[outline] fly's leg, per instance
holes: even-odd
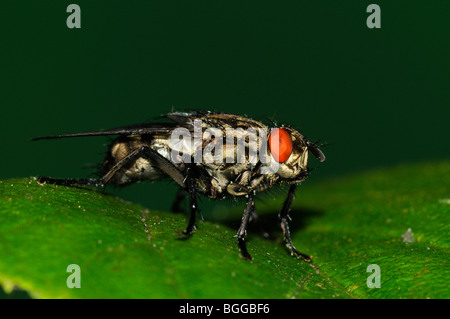
[[[248,251],[246,247],[245,238],[247,226],[250,216],[253,214],[254,210],[254,196],[253,192],[250,192],[248,196],[247,204],[243,214],[240,227],[237,232],[238,244],[241,254],[242,257],[247,260],[252,261],[252,258]]]
[[[174,164],[154,150],[145,146],[139,148],[134,150],[128,155],[114,166],[107,174],[109,177],[108,181],[125,163],[120,166],[118,164],[127,158],[127,162],[133,158],[138,157],[142,155],[149,159],[162,171],[176,182],[183,188],[187,188],[190,198],[190,211],[191,211],[189,223],[185,232],[182,233],[185,235],[191,235],[195,228],[196,213],[198,209],[195,187],[194,186],[194,164],[186,164],[187,168],[187,174],[186,178]],[[182,188],[177,195],[177,199],[173,207],[179,206],[183,196],[185,192]]]
[[[185,197],[186,197],[186,193],[185,189],[181,188],[179,188],[177,192],[173,203],[171,207],[171,211],[175,213],[182,213],[183,211],[182,207],[181,209],[181,204]]]
[[[287,246],[290,250],[292,255],[297,255],[295,256],[300,257],[309,263],[311,261],[311,257],[298,251],[293,244],[291,238],[288,224],[288,220],[289,216],[288,215],[294,195],[296,188],[296,184],[292,184],[290,188],[288,194],[281,211],[279,215],[281,222],[281,226]]]
[[[82,186],[84,185],[89,186],[102,186],[104,185],[101,179],[91,179],[93,178],[85,179],[61,179],[46,177],[39,177],[38,179],[38,183],[41,184],[50,184],[66,186],[73,186],[77,185]]]
[[[110,179],[114,176],[115,173],[119,170],[127,163],[142,151],[139,149],[135,149],[126,156],[121,160],[114,165],[102,178],[98,179],[58,179],[47,177],[39,177],[38,182],[41,184],[47,184],[45,183],[51,184],[69,186],[103,186],[108,183]]]
[[[154,150],[143,145],[142,147],[136,148],[115,164],[104,176],[99,179],[57,179],[46,177],[39,177],[38,182],[42,184],[46,183],[60,185],[70,186],[83,185],[102,186],[107,184],[118,171],[133,160],[141,156],[144,156],[150,160],[162,171],[170,177],[182,187],[185,187],[182,173],[168,160]]]
[[[103,186],[109,182],[109,181],[114,175],[120,169],[138,154],[140,153],[140,149],[136,149],[131,152],[121,160],[114,165],[102,178],[98,179],[58,179],[46,177],[39,177],[38,182],[41,184],[47,184],[45,183],[51,184],[69,186]]]
[[[186,164],[187,166],[187,176],[186,178],[187,190],[189,194],[190,202],[190,217],[188,225],[186,229],[183,233],[184,235],[189,236],[195,231],[196,214],[198,210],[197,198],[194,181],[194,166],[191,164]]]

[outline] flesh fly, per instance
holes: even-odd
[[[255,197],[257,193],[282,184],[290,184],[289,191],[279,214],[280,221],[286,243],[292,254],[309,262],[311,257],[298,251],[292,243],[288,225],[288,215],[297,185],[308,177],[309,173],[307,164],[309,152],[321,162],[325,161],[325,156],[316,144],[311,142],[303,135],[290,126],[270,127],[252,119],[234,114],[206,112],[173,112],[164,116],[166,122],[140,124],[107,130],[39,137],[31,140],[110,135],[117,136],[110,146],[103,164],[100,178],[74,179],[59,179],[47,177],[39,177],[39,183],[72,186],[88,185],[101,186],[112,184],[124,185],[145,180],[153,181],[168,177],[179,185],[179,191],[172,207],[174,211],[179,210],[180,203],[187,194],[190,201],[190,216],[187,228],[183,234],[189,237],[194,231],[198,209],[197,196],[202,195],[215,199],[242,197],[246,198],[246,205],[237,236],[238,244],[242,257],[252,260],[245,243],[246,230],[250,217],[255,215]]]

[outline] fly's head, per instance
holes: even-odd
[[[278,164],[278,168],[275,174],[283,181],[294,183],[304,180],[308,174],[307,166],[308,162],[308,156],[309,152],[321,162],[325,161],[325,156],[318,146],[313,143],[309,142],[307,138],[291,127],[273,128],[268,137],[268,149],[272,157]]]

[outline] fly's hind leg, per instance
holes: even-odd
[[[144,156],[153,162],[159,169],[170,177],[182,187],[185,187],[183,180],[183,176],[179,170],[168,160],[154,150],[146,146],[142,146],[133,150],[114,165],[104,176],[99,179],[58,179],[46,177],[39,177],[38,182],[42,184],[46,183],[51,184],[70,186],[84,185],[93,186],[102,186],[108,184],[117,172],[118,172],[131,161],[142,156]]]
[[[311,257],[298,251],[293,244],[291,239],[288,221],[289,216],[288,215],[294,195],[296,189],[296,185],[294,183],[290,188],[282,209],[279,215],[281,222],[281,228],[282,228],[287,247],[290,249],[292,255],[297,255],[295,256],[300,257],[309,263],[311,261]]]
[[[87,179],[61,179],[46,177],[38,177],[37,182],[40,184],[50,184],[66,186],[103,186],[104,184],[101,179],[95,179],[91,178]]]
[[[68,186],[102,186],[106,185],[117,172],[118,171],[131,160],[137,156],[142,151],[139,149],[135,149],[122,159],[115,164],[104,176],[99,179],[59,179],[47,177],[38,177],[38,184],[50,184]]]
[[[190,198],[190,219],[186,231],[182,233],[185,235],[191,235],[195,229],[196,214],[198,210],[197,197],[194,182],[195,165],[190,164],[186,164],[187,168],[187,174],[186,178],[175,165],[156,151],[143,145],[142,147],[136,148],[119,161],[100,179],[56,179],[44,177],[40,178],[41,183],[47,183],[70,186],[77,185],[93,185],[97,186],[104,185],[110,182],[114,175],[127,164],[132,160],[144,155],[147,158],[160,170],[171,178],[183,188],[186,188]],[[175,206],[176,207],[181,201],[179,198]],[[182,194],[178,194],[178,199]]]

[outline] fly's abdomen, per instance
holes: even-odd
[[[152,163],[150,159],[146,157],[144,153],[141,152],[142,147],[155,147],[152,142],[152,140],[142,140],[140,136],[131,136],[133,137],[119,138],[113,142],[108,153],[103,165],[103,171],[106,177],[108,183],[117,184],[127,184],[144,180],[157,180],[165,175],[158,169],[156,164]]]

